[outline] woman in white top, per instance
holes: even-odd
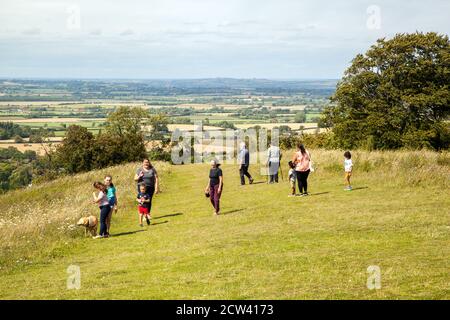
[[[101,238],[109,236],[107,229],[107,220],[111,210],[108,199],[107,194],[106,187],[103,183],[99,182],[94,182],[93,187],[100,192],[96,195],[93,191],[93,199],[94,197],[93,203],[98,205],[100,209],[100,230],[99,235],[93,238]]]

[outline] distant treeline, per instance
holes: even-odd
[[[165,138],[168,132],[166,116],[158,114],[151,114],[140,108],[119,107],[116,111],[110,114],[106,121],[104,131],[96,135],[90,132],[85,127],[74,125],[68,127],[63,141],[54,148],[47,147],[45,155],[39,156],[34,151],[27,151],[23,153],[12,147],[5,149],[0,149],[0,175],[1,181],[0,192],[25,186],[32,182],[37,182],[51,180],[66,174],[73,174],[108,167],[113,165],[141,160],[146,156],[156,160],[170,161],[170,153],[166,148],[168,142]],[[4,127],[9,134],[22,134],[22,128],[16,124],[4,123]],[[147,153],[146,141],[160,141]],[[143,125],[149,129],[144,132]]]
[[[52,129],[38,128],[40,129],[33,129],[27,126],[21,126],[17,124],[10,122],[0,122],[0,140],[4,140],[13,139],[17,142],[22,142],[22,138],[29,138],[29,142],[36,142],[38,143],[43,141],[43,137],[50,137],[55,135]]]
[[[0,90],[4,95],[0,96],[0,101],[56,101],[94,99],[141,100],[145,101],[148,97],[161,96],[191,95],[218,96],[247,95],[301,95],[326,98],[332,95],[335,90],[336,80],[298,81],[281,81],[258,79],[238,79],[218,78],[216,79],[156,80],[138,80],[134,81],[120,80],[38,80],[4,79],[5,82],[0,82]]]

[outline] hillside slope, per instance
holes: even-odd
[[[428,298],[439,299],[450,298],[449,277],[450,239],[449,208],[449,155],[417,152],[355,153],[354,192],[343,192],[340,152],[315,150],[311,152],[318,170],[310,176],[310,197],[288,197],[289,186],[286,178],[277,185],[257,184],[240,187],[236,166],[224,165],[225,186],[222,200],[223,216],[213,217],[212,208],[202,192],[207,181],[208,165],[169,166],[163,163],[156,164],[161,176],[163,192],[155,197],[152,226],[142,228],[138,226],[132,177],[137,164],[131,164],[65,178],[53,182],[0,196],[0,298],[27,299],[35,298],[72,299],[285,299],[323,298],[330,299]],[[120,210],[113,218],[111,238],[95,240],[83,237],[83,229],[73,228],[78,216],[98,211],[89,201],[92,193],[91,182],[102,178],[106,172],[113,174],[119,194]],[[367,268],[374,264],[381,268],[381,290],[367,290]],[[77,264],[81,271],[81,289],[67,290],[67,267]],[[263,183],[264,178],[258,175],[258,165],[249,170]]]

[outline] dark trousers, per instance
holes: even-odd
[[[103,205],[105,206],[100,206],[100,230],[99,234],[102,236],[108,235],[107,228],[107,220],[109,213],[110,215],[111,207],[108,205]]]
[[[306,171],[296,171],[297,178],[299,190],[300,193],[307,193],[307,181],[310,171],[309,169]]]
[[[246,177],[250,180],[252,180],[252,178],[248,171],[249,165],[241,165],[240,172],[241,185],[244,185],[245,183],[245,177],[243,176],[248,176]]]
[[[271,183],[275,182],[278,183],[278,178],[279,162],[269,162],[269,175],[270,179],[269,182]]]
[[[209,189],[210,197],[210,201],[214,208],[216,213],[218,213],[220,209],[220,198],[221,194],[218,193],[219,184],[218,184],[214,186],[210,186],[210,191]]]
[[[155,190],[154,186],[150,187],[147,187],[147,194],[148,192],[150,202],[147,204],[149,209],[149,213],[151,212],[152,206],[152,199],[155,192]]]
[[[278,183],[278,172],[277,174],[271,175],[270,176],[270,180],[269,182],[271,183],[276,182],[274,183]]]

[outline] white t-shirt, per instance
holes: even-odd
[[[98,195],[98,198],[102,198],[101,199],[99,203],[99,206],[102,206],[109,205],[109,200],[108,202],[107,194],[101,191],[100,191]]]
[[[345,159],[344,162],[344,166],[345,172],[351,172],[352,170],[352,168],[353,164],[351,159]]]
[[[269,162],[273,162],[278,163],[280,160],[280,151],[279,147],[275,146],[270,146],[268,150],[268,160]]]

